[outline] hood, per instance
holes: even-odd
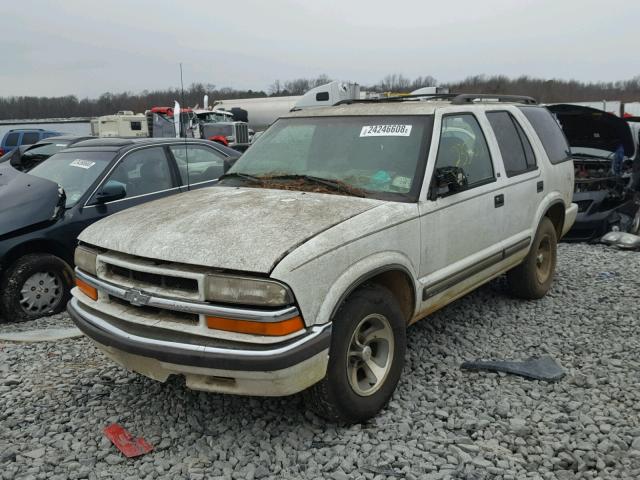
[[[57,208],[64,204],[64,197],[57,183],[44,179],[19,172],[7,164],[1,164],[0,169],[0,238],[14,231],[52,220]]]
[[[338,195],[254,188],[210,187],[162,199],[126,210],[93,224],[81,233],[79,239],[86,243],[123,253],[172,262],[241,271],[269,273],[282,257],[317,234],[384,202],[376,200]]]
[[[547,107],[558,119],[571,147],[576,148],[592,148],[615,152],[619,146],[623,146],[626,157],[631,158],[635,152],[635,146],[631,130],[627,122],[621,118],[609,113],[589,107],[566,104],[547,105]]]

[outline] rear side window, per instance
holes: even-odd
[[[19,133],[9,133],[6,138],[5,145],[8,147],[13,147],[17,146],[19,137]]]
[[[35,132],[24,132],[23,135],[22,141],[22,145],[30,145],[35,143],[39,141],[40,138],[39,133]]]
[[[550,112],[546,108],[534,107],[519,107],[534,128],[543,145],[549,159],[554,164],[559,163],[570,159],[571,155],[569,146],[562,130],[558,123]]]
[[[530,171],[536,168],[536,163],[532,148],[524,132],[514,117],[509,113],[504,111],[498,112],[488,112],[487,116],[496,136],[506,171],[509,177]]]

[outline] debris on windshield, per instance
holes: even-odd
[[[523,361],[511,361],[499,360],[487,361],[483,360],[469,361],[463,362],[460,369],[473,370],[480,370],[509,373],[533,380],[542,380],[550,382],[554,382],[559,380],[564,377],[565,372],[562,368],[551,356],[546,355],[537,358],[533,357]]]
[[[140,456],[150,452],[153,450],[153,446],[142,438],[136,438],[129,432],[120,425],[115,423],[106,427],[103,431],[104,435],[127,457],[130,458]]]

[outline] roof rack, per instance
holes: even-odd
[[[532,105],[538,104],[534,98],[528,96],[493,94],[459,94],[452,99],[452,104],[458,104],[471,103],[479,101],[494,101],[499,102],[520,103]]]
[[[451,99],[458,96],[458,94],[433,93],[433,94],[400,95],[392,97],[361,99],[346,99],[340,101],[333,105],[340,105],[358,103],[372,103],[395,102],[410,100],[417,100],[423,98],[431,100],[438,99]]]
[[[429,100],[450,100],[452,104],[460,105],[458,104],[472,103],[482,101],[508,102],[513,103],[521,103],[531,105],[538,104],[534,98],[526,96],[491,94],[472,94],[442,93],[434,94],[398,95],[400,96],[371,99],[349,99],[338,102],[334,105],[339,105],[359,103],[371,103],[394,102],[399,102],[411,100],[418,100],[422,99]]]

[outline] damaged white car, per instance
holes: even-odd
[[[189,388],[214,392],[275,396],[305,391],[311,408],[330,420],[360,422],[376,414],[389,400],[402,374],[408,326],[506,271],[511,290],[517,296],[530,299],[544,297],[552,282],[556,263],[556,242],[573,224],[578,209],[572,202],[574,172],[566,140],[552,115],[527,97],[485,97],[473,95],[425,95],[384,101],[356,101],[336,106],[293,112],[272,125],[216,186],[186,193],[121,212],[91,226],[81,234],[75,260],[77,285],[67,309],[76,323],[110,358],[127,368],[164,382],[170,375],[183,375]]]

